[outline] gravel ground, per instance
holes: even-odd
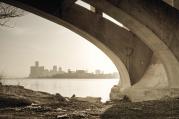
[[[20,86],[6,86],[0,85],[0,119],[179,119],[179,98],[166,98],[161,100],[153,101],[138,102],[134,103],[127,100],[120,101],[116,102],[109,102],[105,104],[101,103],[91,103],[83,101],[76,100],[73,98],[65,98],[58,94],[54,95],[42,92],[33,91],[25,89]]]

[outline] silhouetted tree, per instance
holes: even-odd
[[[0,2],[0,26],[8,26],[7,23],[9,22],[10,18],[19,17],[24,15],[24,10],[22,10],[13,6],[6,4],[2,2]]]

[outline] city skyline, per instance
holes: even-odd
[[[103,79],[105,78],[107,79],[118,78],[118,73],[116,72],[109,73],[105,73],[102,71],[98,69],[96,69],[96,70],[92,72],[88,72],[88,70],[80,69],[73,70],[69,69],[67,70],[69,71],[64,71],[62,67],[58,67],[57,65],[53,65],[53,68],[52,69],[48,69],[46,68],[42,65],[40,65],[39,61],[35,61],[35,64],[30,67],[30,72],[28,77],[26,78],[71,78],[69,79],[74,78],[84,78],[84,79],[88,78],[92,79],[96,78],[101,79],[99,78]]]
[[[11,19],[10,23],[14,25],[14,28],[0,27],[0,34],[1,38],[0,43],[0,52],[1,56],[0,61],[0,73],[8,77],[24,77],[28,76],[29,72],[29,67],[33,62],[37,60],[41,62],[45,67],[49,69],[53,64],[57,64],[58,66],[62,66],[66,72],[69,68],[73,70],[78,69],[83,69],[87,70],[91,72],[97,69],[103,70],[105,73],[110,72],[118,72],[115,66],[109,58],[99,49],[91,43],[85,39],[70,30],[63,27],[33,14],[29,13],[24,16],[12,19]]]
[[[42,63],[41,65],[39,61],[35,61],[34,65],[30,66],[30,68],[37,67],[41,67],[44,69],[42,70],[53,71],[61,71],[61,73],[67,72],[66,73],[70,71],[73,71],[71,72],[75,71],[82,70],[88,73],[102,74],[105,72],[103,70],[97,69],[96,69],[92,71],[88,71],[88,69],[81,69],[77,68],[72,70],[70,67],[66,70],[64,70],[62,66],[59,66],[55,64],[52,65],[50,69],[46,68]],[[107,72],[110,73],[117,73],[115,72]]]

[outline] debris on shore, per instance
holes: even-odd
[[[47,93],[37,91],[33,91],[28,89],[26,89],[22,86],[13,86],[1,85],[0,88],[0,118],[9,119],[12,117],[16,119],[24,119],[28,118],[33,119],[63,119],[86,119],[88,118],[95,119],[99,118],[101,113],[102,113],[101,110],[104,106],[105,105],[100,102],[101,101],[95,102],[98,98],[94,98],[90,97],[84,98],[77,97],[69,98],[64,97],[59,94],[55,94],[55,95]],[[92,100],[90,103],[90,99]]]
[[[101,97],[93,97],[89,96],[85,97],[77,97],[73,95],[71,98],[71,99],[75,100],[88,102],[93,103],[101,103]]]
[[[21,86],[10,86],[0,85],[0,119],[57,119],[137,119],[142,118],[153,119],[157,118],[158,119],[179,118],[179,98],[166,98],[161,100],[141,102],[131,102],[128,97],[124,97],[124,99],[120,101],[114,101],[116,102],[109,101],[105,103],[101,103],[98,98],[91,97],[81,98],[74,95],[70,98],[63,97],[59,94],[55,94],[55,95],[47,93],[37,91],[33,91],[25,88]]]

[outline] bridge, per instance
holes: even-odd
[[[87,9],[79,4],[77,0],[52,0],[54,1],[46,0],[1,0],[1,1],[23,9],[38,15],[63,26],[75,32],[90,41],[108,55],[117,68],[120,74],[120,79],[119,85],[113,87],[110,94],[111,100],[117,100],[126,95],[133,101],[141,101],[159,99],[167,96],[174,97],[179,95],[179,23],[179,10],[178,12],[179,5],[178,0],[102,0],[81,0],[89,5],[91,9]],[[108,15],[120,23],[120,25],[106,18],[105,15]]]

